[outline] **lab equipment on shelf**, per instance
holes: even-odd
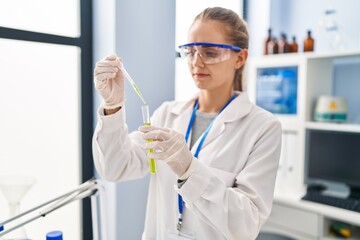
[[[315,121],[326,122],[333,122],[337,123],[346,122],[347,118],[347,114],[348,110],[347,103],[346,99],[344,97],[336,96],[323,95],[318,98],[315,111],[315,115],[314,117]]]
[[[293,40],[291,44],[290,43],[290,48],[292,53],[297,53],[298,51],[298,44],[296,40],[296,36],[293,36],[292,39]]]
[[[307,32],[307,36],[304,41],[303,47],[303,51],[306,52],[313,52],[314,50],[315,41],[311,34],[311,30],[308,30]]]
[[[278,53],[290,53],[291,51],[291,47],[287,40],[287,35],[285,33],[281,33],[280,40],[279,38],[278,45]]]
[[[263,45],[264,49],[263,55],[267,55],[276,54],[293,53],[297,53],[298,51],[298,43],[296,42],[296,38],[294,35],[292,38],[293,41],[290,44],[287,39],[287,34],[284,32],[281,33],[279,38],[277,38],[272,34],[272,30],[273,29],[269,28],[268,33]]]
[[[269,53],[269,45],[273,38],[272,35],[272,30],[270,27],[268,30],[268,35],[264,43],[264,55],[268,55]]]
[[[39,218],[44,217],[48,214],[72,202],[77,200],[81,200],[87,197],[91,197],[92,220],[93,226],[93,240],[102,240],[107,239],[106,232],[105,230],[100,231],[99,226],[106,226],[105,218],[104,214],[105,214],[103,194],[102,194],[104,190],[100,181],[96,179],[90,179],[77,187],[77,188],[73,190],[41,204],[31,209],[24,212],[18,214],[4,221],[0,222],[0,229],[3,229],[3,231],[0,230],[0,237],[7,235],[12,232],[21,227]],[[37,213],[33,212],[37,210],[41,210]],[[20,220],[23,218],[28,217],[24,220]],[[8,225],[11,225],[11,227],[7,228]],[[99,215],[98,206],[100,211]],[[98,220],[100,220],[100,225]]]
[[[360,133],[341,131],[324,130],[308,129],[305,136],[306,140],[305,167],[304,171],[305,175],[305,183],[308,185],[307,194],[303,199],[325,204],[358,212],[360,212],[360,181],[359,177],[360,161],[360,150],[359,145],[360,137]]]
[[[256,86],[256,104],[265,109],[273,113],[280,114],[297,114],[297,67],[285,67],[283,68],[267,68],[259,69],[257,73]]]

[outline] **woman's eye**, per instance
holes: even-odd
[[[186,56],[193,57],[194,56],[196,51],[193,50],[191,51],[186,52]]]
[[[206,57],[212,58],[216,58],[218,55],[219,54],[215,51],[206,51],[205,54]]]

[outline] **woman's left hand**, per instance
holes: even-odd
[[[161,160],[165,161],[170,168],[174,171],[178,178],[182,176],[188,169],[193,159],[193,156],[188,147],[182,134],[168,128],[164,128],[153,126],[141,126],[137,129],[144,133],[144,139],[147,140],[145,146],[146,149],[153,149],[153,152],[148,151],[148,157],[157,160]]]

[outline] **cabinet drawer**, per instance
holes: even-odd
[[[317,214],[309,212],[295,208],[293,208],[278,204],[274,204],[273,207],[272,212],[268,221],[275,224],[285,227],[289,229],[308,234],[313,236],[317,236],[319,227],[319,217]]]

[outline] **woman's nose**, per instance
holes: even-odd
[[[202,59],[200,54],[197,52],[196,52],[192,60],[192,65],[195,66],[200,67],[204,67],[204,63]]]

